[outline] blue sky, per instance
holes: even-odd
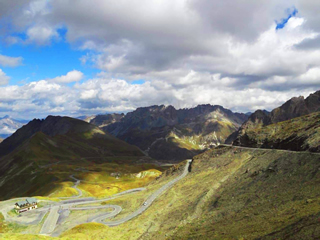
[[[2,45],[0,54],[8,56],[17,57],[22,56],[23,60],[22,65],[14,68],[10,67],[5,67],[1,68],[11,77],[10,85],[21,85],[26,83],[43,79],[53,78],[58,76],[63,75],[72,70],[80,70],[84,73],[86,78],[93,78],[101,70],[99,70],[93,66],[81,64],[80,58],[88,53],[90,51],[83,51],[73,47],[63,39],[59,41],[50,43],[49,45],[43,46],[39,46],[31,44],[26,44]]]
[[[142,0],[132,1],[120,0],[112,2],[101,0],[78,0],[70,5],[70,1],[36,0],[4,0],[0,8],[0,116],[9,115],[20,118],[44,117],[48,115],[67,115],[71,116],[86,115],[108,112],[128,112],[140,107],[158,104],[173,105],[177,108],[194,107],[199,104],[217,104],[239,112],[253,111],[260,108],[270,110],[292,97],[301,95],[306,96],[320,88],[320,51],[315,43],[320,35],[320,17],[313,12],[320,7],[315,2],[290,0],[285,2],[269,1],[262,1],[258,4],[237,0],[230,2],[200,0],[158,1]]]
[[[294,17],[298,14],[298,10],[294,7],[290,8],[288,8],[287,11],[288,16],[284,18],[283,17],[280,21],[276,21],[276,28],[277,30],[280,29],[284,28],[287,23],[288,22],[290,18]]]

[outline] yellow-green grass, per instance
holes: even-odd
[[[8,213],[9,216],[14,217],[18,216],[19,214],[18,215],[17,210],[16,212],[14,208],[12,208]]]
[[[66,240],[77,239],[89,240],[94,239],[104,239],[104,232],[108,231],[111,228],[102,224],[96,223],[87,223],[89,224],[85,224],[79,225],[75,227],[68,231],[68,235],[70,236],[61,237],[61,238]]]
[[[74,184],[73,182],[61,182],[59,183],[58,183],[56,188],[52,194],[49,196],[53,198],[66,197],[70,197],[78,195],[78,191],[75,189],[71,187],[75,185]]]
[[[81,184],[79,185],[79,189],[83,190],[88,196],[92,196],[102,198],[130,189],[142,187],[149,183],[161,174],[161,172],[154,169],[143,171],[139,173],[133,173],[129,174],[127,173],[117,172],[120,176],[118,177],[114,176],[110,176],[111,172],[83,172],[76,176],[77,178],[82,180]],[[143,177],[137,177],[138,174]]]
[[[50,237],[46,236],[39,235],[25,234],[2,234],[4,235],[0,235],[1,239],[6,240],[42,240],[51,239]]]

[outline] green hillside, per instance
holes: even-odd
[[[135,164],[145,155],[136,147],[128,144],[104,132],[98,128],[82,121],[76,120],[77,125],[71,124],[72,128],[67,133],[50,136],[42,132],[37,132],[18,146],[10,153],[0,159],[0,171],[1,179],[0,184],[1,200],[16,197],[36,195],[43,195],[45,196],[55,188],[59,182],[70,181],[69,175],[74,172],[74,168],[84,165],[87,166],[104,163]],[[61,172],[50,172],[51,167],[57,164],[65,166]]]

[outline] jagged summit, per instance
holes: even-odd
[[[300,123],[297,118],[311,114],[320,111],[320,91],[318,91],[305,98],[302,96],[292,98],[279,107],[272,110],[270,114],[259,110],[252,114],[245,123],[244,122],[237,134],[233,136],[234,144],[237,145],[242,145],[247,143],[253,145],[254,137],[250,136],[250,140],[248,135],[249,131],[253,131],[255,129],[259,129],[263,127],[293,119]],[[293,139],[288,139],[290,140],[285,140],[290,142]],[[278,125],[282,127],[285,125]],[[231,142],[230,138],[228,142]],[[301,142],[305,141],[301,139]],[[307,117],[303,119],[308,119]]]
[[[320,111],[320,91],[318,91],[309,95],[306,99],[302,96],[292,98],[279,107],[272,110],[270,114],[261,110],[259,110],[252,114],[248,119],[242,126],[241,129],[244,130],[249,126],[265,126],[274,123],[285,121],[294,118],[302,116],[315,112]]]

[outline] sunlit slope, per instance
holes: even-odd
[[[63,126],[70,125],[68,131],[48,126],[51,131],[38,131],[21,143],[19,142],[26,137],[20,131],[19,136],[13,135],[10,141],[17,145],[14,150],[0,159],[0,174],[1,178],[0,185],[1,199],[12,197],[47,193],[53,185],[49,183],[59,180],[57,176],[53,174],[48,174],[51,165],[57,164],[74,165],[81,164],[113,162],[134,163],[144,156],[142,152],[136,147],[119,140],[96,127],[87,123],[78,120],[74,121],[73,119],[63,122]],[[66,168],[66,172],[70,174],[72,173],[71,169]],[[31,132],[28,128],[26,132]],[[4,141],[1,145],[7,143]]]
[[[159,197],[145,213],[126,223],[116,227],[109,228],[90,224],[79,227],[64,234],[64,239],[75,237],[82,237],[86,239],[104,238],[109,239],[230,239],[242,239],[265,238],[275,236],[279,239],[286,237],[292,239],[315,238],[320,237],[320,224],[318,220],[320,215],[320,166],[319,155],[311,153],[286,152],[275,150],[253,150],[222,147],[218,149],[208,151],[195,157],[192,166],[192,171],[171,189]],[[134,195],[126,200],[134,202]],[[169,172],[166,177],[171,178]]]
[[[269,125],[264,127],[260,127],[252,128],[247,130],[234,141],[234,145],[254,147],[285,149],[300,151],[304,151],[308,150],[314,152],[320,152],[320,112],[316,112],[308,115],[277,123]]]

